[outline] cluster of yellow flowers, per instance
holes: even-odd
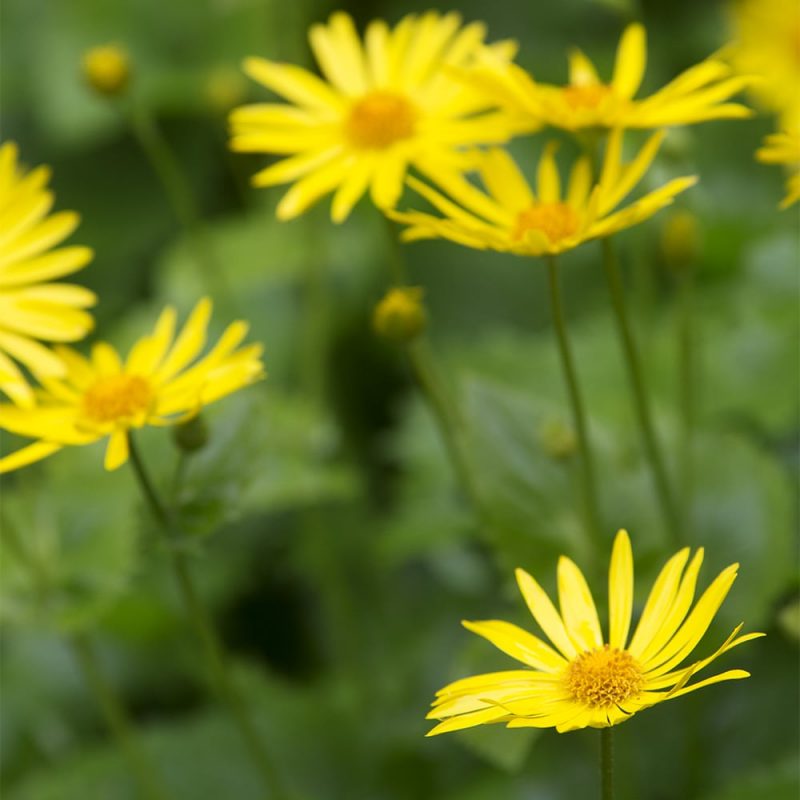
[[[697,180],[680,176],[626,205],[625,201],[654,162],[668,127],[749,116],[750,110],[730,98],[747,87],[772,98],[786,128],[758,152],[763,161],[800,162],[798,136],[788,104],[797,87],[797,25],[794,29],[794,71],[786,70],[772,41],[768,5],[778,16],[795,13],[794,0],[740,3],[741,29],[753,32],[753,42],[743,36],[735,59],[717,54],[686,70],[652,95],[636,99],[647,67],[644,27],[632,23],[622,35],[611,80],[603,81],[589,58],[577,49],[570,53],[567,85],[541,84],[514,62],[514,42],[487,43],[482,23],[463,25],[457,13],[410,15],[391,28],[382,21],[372,21],[361,39],[349,15],[340,12],[310,30],[310,43],[323,77],[294,65],[255,58],[245,60],[245,73],[289,102],[248,104],[231,112],[232,150],[282,156],[252,177],[256,187],[291,184],[276,208],[280,220],[295,218],[324,196],[332,193],[331,218],[342,223],[365,193],[391,218],[405,225],[405,241],[437,237],[470,247],[533,256],[551,256],[632,226],[652,216]],[[80,287],[48,282],[86,266],[93,254],[87,247],[52,248],[74,231],[79,218],[70,211],[47,216],[53,202],[44,167],[26,173],[18,165],[15,145],[0,148],[0,388],[11,401],[0,405],[0,428],[35,441],[0,460],[0,472],[20,468],[65,447],[109,439],[104,466],[112,470],[127,461],[130,429],[185,421],[207,404],[263,376],[260,345],[242,346],[247,324],[235,321],[203,357],[212,302],[202,299],[176,336],[176,310],[166,307],[151,333],[138,341],[124,360],[107,342],[94,343],[89,359],[64,343],[80,340],[91,331],[94,294]],[[440,721],[432,734],[490,722],[562,729],[615,725],[643,708],[718,681],[748,676],[736,669],[688,686],[689,679],[723,652],[760,634],[738,635],[738,628],[711,657],[680,667],[702,637],[736,577],[736,564],[724,570],[692,608],[702,549],[688,565],[688,548],[674,555],[659,576],[630,642],[634,567],[628,535],[621,531],[614,544],[609,578],[610,634],[605,641],[585,578],[566,556],[558,565],[559,613],[532,577],[519,570],[519,586],[531,612],[556,648],[500,620],[465,625],[532,669],[482,675],[453,683],[440,692],[430,716]],[[545,142],[532,180],[502,145],[547,127],[573,132],[586,153],[575,159],[563,183],[553,142]],[[376,324],[402,340],[424,327],[419,290],[397,290],[377,311]],[[127,85],[127,63],[103,50],[85,64],[100,90],[112,94]],[[623,136],[626,129],[655,130],[629,161],[624,157]],[[398,210],[405,185],[429,202],[435,211]],[[800,197],[800,179],[795,175],[787,202]],[[755,83],[753,75],[767,75],[771,83]],[[36,380],[33,387],[19,364]],[[593,149],[604,142],[602,158]]]

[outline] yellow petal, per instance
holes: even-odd
[[[0,459],[0,474],[6,473],[29,465],[44,458],[61,449],[63,445],[55,443],[40,441],[22,448]]]
[[[533,578],[525,571],[518,568],[515,572],[517,583],[531,613],[543,631],[563,655],[569,660],[578,654],[575,646],[568,635],[563,621],[545,592]]]
[[[640,24],[635,23],[628,26],[622,36],[617,51],[613,76],[611,84],[617,94],[624,99],[631,99],[636,93],[643,79],[646,63],[646,36],[644,27]]]
[[[547,672],[553,672],[563,669],[566,665],[565,660],[541,640],[523,629],[511,623],[497,620],[471,622],[463,620],[462,625],[469,630],[485,638],[501,650],[512,657],[537,669]]]
[[[572,48],[569,53],[569,83],[573,86],[584,86],[596,84],[600,82],[594,66],[581,50],[576,48]]]
[[[590,590],[582,573],[572,560],[562,555],[558,563],[558,585],[561,614],[567,631],[571,638],[585,650],[589,650],[603,646],[603,638],[596,609]]]
[[[252,57],[245,60],[242,68],[253,79],[290,101],[309,108],[321,110],[336,115],[343,112],[345,105],[343,98],[332,90],[327,84],[305,69],[288,64],[274,62],[261,58]]]
[[[551,140],[545,147],[538,166],[537,175],[537,194],[540,203],[559,203],[561,198],[560,178],[554,156],[559,144]]]
[[[118,468],[127,461],[129,453],[127,431],[123,430],[115,430],[111,435],[105,453],[104,466],[107,471],[112,471]]]
[[[173,345],[155,373],[155,379],[160,382],[168,381],[194,359],[204,347],[206,340],[206,333],[212,309],[211,299],[205,297],[198,302]]]
[[[481,180],[497,202],[512,213],[516,214],[534,204],[535,200],[533,192],[513,159],[507,151],[499,148],[491,148],[485,155],[481,164]]]
[[[351,17],[343,12],[336,12],[330,18],[328,25],[313,25],[310,30],[309,37],[312,49],[323,73],[334,86],[348,96],[356,96],[364,94],[368,88],[363,51]]]
[[[335,159],[309,174],[291,187],[279,202],[276,211],[277,218],[285,221],[300,215],[323,196],[338,186],[352,167],[356,159],[355,155]]]
[[[611,648],[624,649],[630,627],[633,601],[633,559],[629,536],[625,530],[620,530],[617,535],[613,547],[609,575],[609,644]]]

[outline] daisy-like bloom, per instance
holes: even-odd
[[[795,0],[738,0],[729,4],[734,31],[733,36],[735,42],[730,52],[730,60],[739,71],[757,75],[764,79],[751,86],[751,91],[763,107],[781,114],[792,108],[798,109],[800,98],[800,21],[800,4]]]
[[[704,556],[701,547],[690,560],[690,548],[685,548],[669,559],[656,580],[633,635],[629,637],[633,606],[633,562],[629,536],[620,530],[614,543],[609,572],[609,636],[604,640],[592,595],[581,570],[568,558],[562,556],[558,565],[559,613],[538,583],[525,570],[516,570],[517,583],[531,613],[553,645],[511,623],[495,620],[463,623],[467,629],[487,639],[499,649],[524,664],[527,668],[480,675],[456,681],[438,692],[428,719],[443,720],[427,734],[434,735],[489,723],[505,722],[509,728],[523,727],[554,728],[561,732],[588,727],[607,727],[621,723],[643,709],[718,682],[749,677],[748,672],[735,668],[694,683],[688,682],[723,653],[747,641],[765,635],[757,632],[739,636],[740,624],[711,656],[683,665],[703,637],[737,576],[737,563],[724,569],[692,607],[698,574]]]
[[[486,58],[470,73],[464,73],[464,78],[478,83],[512,113],[530,121],[574,131],[589,128],[656,128],[697,123],[709,120],[748,117],[752,112],[741,104],[725,102],[752,82],[752,77],[735,75],[731,66],[716,58],[709,58],[683,72],[654,94],[639,100],[634,99],[643,80],[646,64],[646,36],[644,27],[636,22],[625,29],[618,46],[613,74],[608,84],[600,79],[592,62],[577,48],[569,54],[569,82],[567,87],[537,83],[524,69],[514,64],[497,64]]]
[[[18,148],[14,142],[6,142],[0,148],[0,390],[19,404],[30,405],[32,392],[15,360],[26,366],[36,377],[64,375],[64,365],[43,342],[67,342],[82,339],[93,328],[93,317],[83,309],[94,306],[97,297],[84,287],[49,281],[80,270],[91,260],[93,253],[88,247],[74,246],[52,249],[72,233],[78,225],[79,215],[73,211],[63,211],[48,216],[54,201],[53,193],[46,187],[51,173],[48,167],[40,166],[26,173],[18,164]]]
[[[64,379],[43,379],[35,407],[28,409],[9,404],[0,404],[0,429],[37,440],[0,460],[0,473],[11,471],[46,457],[66,446],[88,444],[108,437],[104,468],[114,470],[128,459],[128,432],[147,425],[162,426],[185,422],[207,405],[263,377],[262,348],[258,343],[239,347],[248,330],[247,323],[237,321],[228,326],[212,349],[198,359],[205,345],[212,305],[206,297],[197,304],[183,328],[176,337],[176,311],[168,306],[161,314],[152,333],[135,343],[124,363],[113,346],[103,342],[94,345],[89,360],[70,347],[58,346],[55,350],[68,367]]]
[[[768,164],[781,164],[788,168],[790,174],[786,182],[786,196],[780,204],[780,209],[785,209],[800,200],[800,131],[789,132],[785,131],[767,136],[764,141],[764,145],[756,152],[756,157],[760,162]]]
[[[388,212],[391,217],[409,226],[401,236],[406,241],[434,238],[444,238],[469,247],[533,256],[552,255],[574,248],[586,241],[607,236],[641,222],[672,202],[672,198],[697,182],[694,176],[676,178],[619,211],[613,211],[637,184],[652,162],[663,138],[663,131],[653,134],[630,163],[622,163],[622,131],[614,130],[609,137],[599,180],[593,187],[591,166],[588,157],[582,157],[575,162],[564,194],[554,156],[555,143],[547,144],[538,165],[536,193],[531,187],[509,154],[497,147],[477,157],[480,178],[487,191],[482,191],[458,174],[439,175],[438,183],[449,197],[411,177],[408,184],[445,216],[440,217],[418,211]]]
[[[292,103],[248,105],[234,110],[230,116],[233,151],[266,153],[289,156],[257,173],[251,181],[258,188],[295,182],[277,206],[277,217],[286,221],[301,214],[322,196],[334,191],[331,213],[333,221],[341,223],[368,189],[377,207],[393,207],[402,191],[404,177],[410,165],[431,176],[443,166],[465,167],[463,147],[507,141],[511,133],[507,116],[490,110],[496,103],[450,75],[451,68],[467,66],[487,50],[499,63],[507,63],[516,51],[513,42],[484,45],[485,27],[477,22],[462,27],[459,14],[429,12],[418,17],[410,14],[391,30],[381,19],[369,23],[362,43],[348,14],[334,12],[327,25],[314,25],[310,31],[310,43],[325,80],[300,67],[253,57],[244,61],[244,70],[249,76]]]

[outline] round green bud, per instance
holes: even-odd
[[[373,315],[373,326],[376,332],[381,336],[397,343],[407,343],[412,341],[424,331],[427,323],[427,318],[422,299],[424,290],[420,287],[398,287],[390,290],[376,306]]]

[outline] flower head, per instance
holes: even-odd
[[[325,80],[297,66],[251,57],[244,62],[246,74],[292,103],[247,105],[231,113],[233,151],[269,153],[288,156],[253,176],[253,185],[262,187],[295,182],[277,206],[277,216],[283,220],[298,216],[326,193],[334,192],[331,214],[335,222],[343,221],[368,189],[377,207],[393,207],[401,192],[406,171],[410,165],[431,176],[443,166],[463,163],[461,148],[482,143],[500,143],[510,138],[507,116],[487,111],[494,103],[451,76],[449,69],[468,65],[482,52],[489,49],[502,64],[514,56],[513,43],[484,44],[485,27],[477,22],[463,27],[457,13],[408,15],[392,30],[382,20],[369,23],[362,43],[348,14],[333,13],[327,25],[313,25],[309,40]]]
[[[18,403],[31,404],[32,392],[15,360],[25,366],[37,377],[64,375],[64,365],[43,342],[66,342],[82,339],[93,328],[93,317],[83,309],[94,305],[96,298],[92,292],[82,287],[49,281],[79,270],[91,260],[93,253],[88,247],[74,246],[53,249],[77,228],[79,216],[73,211],[63,211],[48,216],[54,201],[53,193],[46,187],[51,173],[47,167],[41,166],[27,172],[18,167],[18,149],[14,142],[6,142],[0,148],[0,390]]]
[[[263,376],[260,344],[239,347],[248,330],[247,323],[237,321],[228,326],[215,346],[203,357],[197,359],[206,342],[206,332],[211,312],[211,303],[206,297],[197,304],[180,333],[175,337],[176,312],[168,306],[161,314],[152,333],[136,342],[124,363],[113,346],[103,342],[94,345],[89,360],[71,348],[61,346],[55,349],[68,368],[64,379],[45,378],[37,395],[37,406],[27,409],[8,404],[0,404],[0,429],[38,440],[0,460],[0,473],[16,469],[45,457],[69,445],[85,445],[109,437],[105,458],[105,469],[113,470],[126,462],[128,455],[128,431],[148,425],[162,426],[185,422],[210,403],[235,391]]]
[[[589,128],[656,128],[697,123],[709,120],[750,116],[750,110],[740,104],[725,102],[752,82],[752,77],[734,75],[731,67],[718,59],[710,58],[686,70],[652,95],[640,100],[635,99],[645,73],[646,61],[646,34],[643,25],[631,23],[623,33],[617,50],[613,76],[607,84],[600,79],[592,62],[579,49],[572,49],[569,58],[569,83],[565,86],[539,84],[519,66],[510,63],[498,64],[486,59],[464,78],[481,85],[485,91],[498,98],[503,106],[532,124],[539,123],[574,131]]]
[[[441,720],[428,736],[489,723],[505,722],[508,727],[554,727],[561,732],[587,727],[606,727],[621,723],[643,709],[717,682],[748,677],[749,673],[735,668],[691,684],[690,680],[723,653],[764,633],[739,634],[740,624],[712,655],[681,667],[700,641],[736,578],[737,563],[724,569],[692,607],[698,574],[704,556],[701,547],[689,562],[690,548],[683,548],[666,563],[652,588],[634,634],[629,637],[633,605],[633,562],[629,536],[620,530],[614,543],[609,572],[609,639],[604,639],[591,592],[580,569],[565,556],[558,563],[559,613],[537,582],[520,568],[516,575],[519,588],[533,617],[552,642],[552,646],[523,629],[504,621],[463,622],[467,629],[487,639],[499,649],[527,666],[523,669],[479,675],[456,681],[440,690],[427,718]]]
[[[126,90],[130,79],[130,59],[125,49],[115,44],[109,44],[94,47],[85,52],[82,58],[82,64],[83,74],[87,84],[98,94],[111,97],[121,94]]]
[[[790,172],[786,182],[786,195],[779,207],[785,209],[800,200],[800,130],[791,132],[785,131],[767,136],[762,147],[756,151],[756,157],[760,162],[768,164],[783,164]]]
[[[677,178],[619,211],[613,211],[636,185],[653,160],[663,138],[663,132],[653,134],[630,164],[622,164],[622,132],[616,129],[609,137],[603,165],[597,184],[593,186],[589,159],[584,156],[575,162],[564,194],[554,156],[554,142],[546,146],[538,166],[536,193],[531,187],[508,153],[498,148],[477,156],[480,178],[487,190],[482,192],[458,174],[440,175],[437,182],[450,198],[411,177],[408,184],[434,205],[444,216],[438,217],[422,212],[388,212],[391,217],[410,226],[402,235],[406,241],[429,238],[444,238],[470,247],[533,256],[558,253],[575,248],[585,241],[610,235],[646,219],[671,202],[673,197],[696,182],[694,177]]]
[[[373,316],[373,327],[378,334],[386,338],[399,343],[407,343],[416,338],[425,328],[427,320],[423,300],[423,289],[419,287],[396,287],[389,290],[375,308]]]

